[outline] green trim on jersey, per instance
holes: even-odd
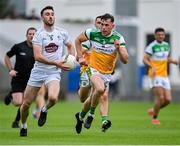
[[[96,30],[92,31],[91,30],[90,36],[90,40],[96,42],[97,42],[104,45],[107,44],[114,44],[115,39],[116,40],[119,40],[121,36],[115,31],[112,31],[112,32],[111,36],[107,37],[103,36],[100,31]],[[125,43],[121,43],[123,44],[119,44],[121,45],[125,45]]]
[[[154,44],[156,45],[152,46],[152,49],[153,53],[161,52],[165,51],[169,51],[170,49],[170,47],[168,43],[165,43],[161,44]]]
[[[82,43],[82,47],[87,49],[88,51],[89,49],[89,47],[87,45],[83,44]]]
[[[126,44],[125,43],[121,43],[120,46],[126,46]]]

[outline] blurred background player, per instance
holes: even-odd
[[[43,26],[40,28],[38,30],[34,36],[33,41],[33,46],[34,56],[36,61],[27,84],[24,96],[23,104],[21,106],[21,121],[22,123],[20,131],[20,136],[27,136],[27,123],[26,123],[28,115],[29,109],[41,86],[44,84],[46,88],[48,93],[48,97],[47,102],[41,109],[40,116],[38,120],[38,126],[42,126],[45,124],[47,117],[47,111],[57,103],[60,89],[61,71],[61,69],[68,71],[70,69],[64,65],[65,61],[62,58],[63,49],[64,45],[67,47],[68,53],[69,54],[75,55],[75,52],[73,44],[71,42],[70,37],[67,31],[61,28],[54,26],[55,18],[54,10],[52,6],[46,6],[40,11],[42,22],[43,20]]]
[[[171,51],[169,43],[168,43],[164,41],[165,37],[165,30],[162,28],[157,28],[154,33],[155,35],[155,40],[147,46],[143,60],[144,64],[148,66],[149,68],[148,74],[151,79],[151,86],[156,97],[155,103],[154,107],[148,110],[148,113],[151,117],[152,115],[152,124],[160,124],[160,121],[157,119],[160,109],[167,106],[171,101],[172,97],[171,92],[171,88],[168,76],[167,68],[168,70],[168,64],[172,64],[170,63],[177,65],[178,63],[178,61],[170,57],[170,51]]]
[[[96,29],[88,29],[77,37],[75,42],[76,46],[78,60],[81,65],[86,64],[86,60],[83,56],[82,47],[82,42],[89,40],[92,46],[91,49],[90,61],[89,62],[88,68],[86,71],[90,80],[93,90],[92,88],[91,99],[90,112],[86,120],[85,119],[84,127],[88,129],[89,129],[94,118],[94,113],[99,101],[101,96],[107,92],[108,92],[108,85],[111,79],[111,75],[114,70],[117,55],[119,54],[121,61],[126,64],[128,61],[128,54],[125,46],[125,42],[123,36],[113,30],[114,26],[114,18],[112,15],[108,14],[104,14],[101,18],[101,25],[100,30]],[[80,123],[83,123],[83,114],[79,114],[79,116],[76,116],[77,122],[76,127],[76,131],[78,131],[77,128],[80,127]]]
[[[11,49],[11,50],[6,53],[5,58],[5,63],[9,71],[9,75],[12,77],[11,84],[11,91],[7,97],[6,95],[5,103],[8,104],[12,101],[13,105],[20,107],[21,103],[22,105],[24,91],[26,87],[27,82],[29,78],[31,70],[33,67],[35,60],[34,62],[34,58],[32,46],[32,40],[34,35],[36,31],[36,29],[32,27],[31,27],[27,29],[26,35],[26,39],[25,41],[18,44],[15,44]],[[12,124],[13,129],[14,128],[18,128],[19,127],[20,113],[20,108],[18,108],[17,114],[15,119]],[[12,58],[13,56],[17,56],[16,57],[14,68],[13,67],[11,60],[11,56]],[[8,97],[9,99],[7,103],[7,101]],[[12,94],[12,98],[11,96]]]

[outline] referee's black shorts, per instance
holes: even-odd
[[[20,92],[24,92],[27,84],[28,80],[27,78],[13,78],[11,82],[11,93]]]

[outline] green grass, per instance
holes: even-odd
[[[176,103],[173,103],[166,108],[161,111],[159,118],[161,121],[161,125],[155,126],[151,125],[151,120],[146,113],[147,109],[153,105],[152,103],[134,102],[110,102],[110,110],[109,117],[112,122],[112,127],[105,133],[101,132],[101,118],[99,114],[99,107],[96,111],[96,116],[91,128],[88,130],[83,127],[81,134],[76,134],[74,127],[76,121],[74,115],[76,112],[81,110],[82,105],[78,102],[71,101],[73,102],[61,102],[56,105],[51,109],[49,110],[47,123],[42,127],[38,127],[37,120],[33,119],[30,112],[28,120],[28,137],[19,137],[19,129],[12,129],[11,126],[12,121],[16,113],[16,108],[11,105],[6,107],[3,103],[0,103],[0,145],[32,145],[30,144],[39,145],[118,145],[122,144],[135,145],[161,145],[165,144],[168,145],[172,145],[180,144],[180,104]]]

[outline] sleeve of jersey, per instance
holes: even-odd
[[[64,42],[63,40],[64,44],[68,44],[66,43],[71,42],[71,40],[68,32],[66,30],[64,33]]]
[[[88,51],[88,48],[86,44],[82,44],[82,49],[86,51],[87,49]]]
[[[14,45],[11,49],[11,50],[7,52],[7,56],[10,57],[14,56],[16,53],[17,49],[17,45]]]
[[[145,53],[151,55],[152,55],[152,46],[150,45],[148,45],[145,50]]]
[[[171,54],[171,48],[169,42],[168,44],[169,50],[169,54]]]
[[[42,46],[42,38],[40,34],[41,33],[35,33],[35,34],[32,41],[33,44]]]
[[[126,43],[123,36],[121,36],[120,39],[120,46],[126,46]]]
[[[85,51],[90,49],[91,45],[90,47],[90,42],[88,41],[84,42],[82,44],[83,51],[84,49]]]
[[[92,29],[87,29],[84,33],[84,34],[88,40],[90,40],[90,36]]]

